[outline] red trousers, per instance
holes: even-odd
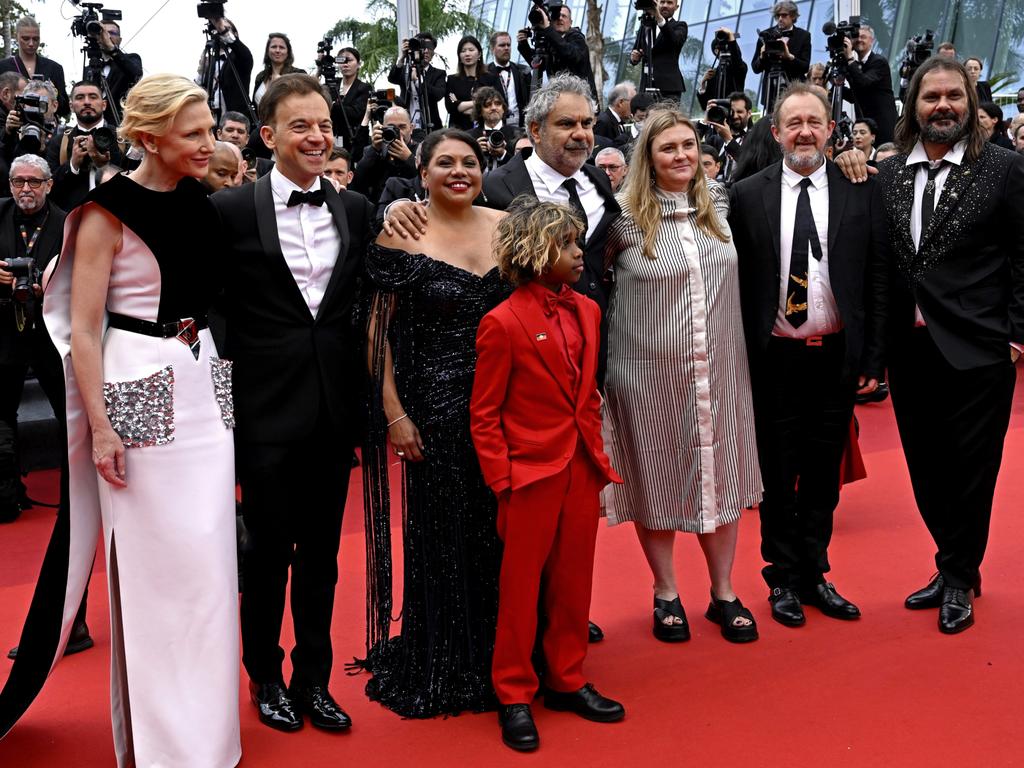
[[[497,632],[491,675],[498,700],[504,705],[531,702],[540,684],[530,658],[537,638],[538,604],[542,605],[547,621],[542,643],[546,666],[546,687],[563,693],[578,690],[587,682],[581,670],[588,648],[588,626],[594,555],[599,515],[599,493],[606,482],[581,444],[568,465],[558,473],[502,496],[498,505],[498,533],[505,544],[500,575]]]

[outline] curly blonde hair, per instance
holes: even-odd
[[[551,264],[558,259],[562,239],[567,232],[574,231],[578,237],[584,230],[584,223],[576,213],[566,205],[550,202],[543,202],[530,195],[523,194],[514,199],[508,208],[508,213],[499,223],[494,237],[493,248],[501,275],[514,285],[520,285],[535,279]]]
[[[698,134],[692,122],[678,111],[659,107],[648,113],[640,138],[631,156],[629,170],[622,189],[629,209],[637,226],[644,233],[643,252],[649,258],[654,258],[654,245],[661,216],[661,206],[654,189],[654,169],[652,159],[652,150],[655,139],[663,132],[678,125],[683,125],[693,131],[695,138],[699,142]],[[699,155],[687,192],[691,203],[696,209],[696,225],[705,232],[723,242],[728,242],[730,238],[720,222],[712,201]]]
[[[142,134],[157,136],[166,135],[179,111],[191,103],[207,101],[207,92],[185,77],[169,74],[159,74],[144,77],[132,88],[125,99],[122,123],[118,129],[119,138],[140,148]]]

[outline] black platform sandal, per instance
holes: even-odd
[[[745,643],[757,640],[759,636],[755,620],[749,609],[743,606],[738,597],[731,601],[720,600],[712,593],[710,602],[704,617],[714,623],[720,625],[722,635],[726,640],[736,643]],[[735,624],[738,618],[747,619],[751,624]]]
[[[653,635],[659,640],[665,642],[682,642],[690,640],[690,630],[682,604],[678,596],[671,600],[665,600],[654,597],[654,612]],[[665,620],[670,617],[681,619],[681,623],[665,624]]]

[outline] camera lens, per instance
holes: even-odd
[[[395,141],[399,138],[399,132],[394,126],[388,125],[382,126],[382,140],[386,143],[391,143]]]

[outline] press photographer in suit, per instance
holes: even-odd
[[[716,31],[709,47],[716,58],[716,65],[706,71],[697,91],[697,98],[702,109],[706,109],[708,101],[713,98],[723,98],[727,95],[743,89],[748,70],[734,32],[728,28],[722,27]]]
[[[867,117],[873,119],[877,125],[876,143],[892,142],[897,117],[890,65],[886,58],[872,51],[875,40],[874,30],[869,26],[861,24],[856,42],[847,37],[843,40],[848,61],[846,74],[847,86],[844,90],[844,100],[854,102],[857,118]]]
[[[447,76],[445,71],[431,65],[437,44],[436,38],[428,32],[421,32],[409,40],[402,40],[399,58],[389,72],[387,81],[400,86],[400,100],[409,113],[419,141],[424,135],[442,127],[438,103],[445,95]],[[422,99],[428,103],[422,104]]]
[[[530,68],[511,62],[512,43],[510,34],[506,31],[500,31],[492,34],[489,41],[493,61],[487,67],[488,72],[498,77],[508,110],[506,120],[523,129],[526,108],[529,100],[530,82]]]
[[[765,50],[765,36],[781,41],[781,69],[790,82],[803,81],[806,77],[811,61],[812,49],[810,32],[794,25],[800,13],[795,3],[790,0],[782,0],[773,6],[772,15],[776,22],[776,26],[762,32],[759,36],[751,65],[754,72],[759,73],[769,71],[771,67],[771,53]],[[762,88],[762,105],[767,96]]]
[[[542,66],[549,79],[561,73],[572,74],[584,80],[589,86],[592,99],[597,102],[598,96],[590,59],[590,51],[585,36],[579,28],[572,26],[571,12],[569,6],[558,4],[543,5],[535,3],[529,15],[535,41],[542,41],[548,52]],[[533,62],[537,50],[529,44],[528,30],[520,30],[517,35],[519,54],[528,62]]]
[[[677,102],[686,89],[679,66],[680,55],[688,35],[687,23],[671,19],[679,7],[678,0],[645,0],[637,6],[643,8],[638,32],[634,47],[630,54],[630,62],[634,65],[648,60],[647,53],[650,49],[651,68],[646,68],[639,87],[642,93],[650,89],[657,90],[663,98]]]
[[[120,49],[121,39],[121,31],[117,22],[104,20],[102,24],[102,32],[98,39],[102,54],[103,68],[102,72],[110,92],[102,94],[108,103],[103,115],[108,125],[115,126],[119,123],[121,105],[128,92],[143,77],[143,68],[141,57],[134,53],[125,53]]]

